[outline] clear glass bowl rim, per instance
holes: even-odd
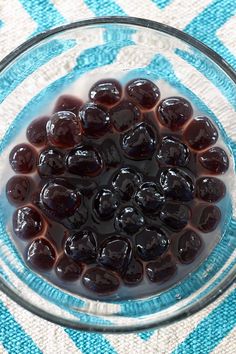
[[[88,331],[104,333],[124,333],[148,330],[154,328],[162,327],[184,319],[196,313],[204,308],[214,301],[226,291],[233,283],[236,279],[236,264],[224,279],[199,301],[188,305],[183,308],[167,315],[165,320],[159,320],[149,323],[148,318],[146,323],[137,323],[130,328],[113,325],[106,327],[82,323],[78,321],[65,319],[56,315],[51,314],[26,301],[12,290],[7,284],[4,279],[0,279],[0,290],[19,305],[34,314],[55,324],[74,329]],[[158,31],[177,38],[194,47],[210,59],[227,74],[232,81],[236,84],[236,73],[232,67],[219,55],[213,50],[190,35],[168,25],[154,21],[140,18],[124,16],[109,16],[103,17],[87,19],[59,26],[39,34],[26,41],[6,56],[0,63],[0,73],[19,56],[26,51],[43,40],[53,35],[69,30],[84,27],[106,24],[123,24],[133,26],[141,27]]]

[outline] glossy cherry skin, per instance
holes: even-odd
[[[12,204],[18,206],[23,204],[27,202],[29,198],[33,185],[33,181],[29,177],[25,176],[13,176],[13,177],[9,179],[6,185],[6,193],[8,201]]]
[[[132,258],[125,273],[122,278],[125,285],[132,286],[138,285],[142,280],[143,278],[143,267],[142,263],[134,258]]]
[[[77,208],[79,208],[81,201],[81,197],[79,193],[71,187],[67,187],[56,180],[50,182],[45,185],[41,192],[41,202],[43,206],[50,215],[58,218],[62,218],[70,216],[74,214]]]
[[[112,185],[115,191],[118,193],[122,200],[127,201],[129,201],[132,197],[137,189],[139,184],[141,180],[141,175],[131,168],[121,168],[118,173],[116,173],[112,181]]]
[[[191,121],[187,127],[184,132],[184,138],[187,143],[191,148],[199,151],[207,148],[216,143],[216,142],[218,138],[218,132],[214,125],[209,118],[205,117],[196,117],[195,119]]]
[[[116,104],[121,98],[122,92],[122,88],[120,84],[117,80],[113,79],[104,79],[95,83],[91,88],[89,92],[89,98],[95,102],[100,104],[109,106],[112,105]]]
[[[142,210],[145,213],[155,213],[159,211],[163,204],[165,200],[164,194],[159,186],[153,182],[144,182],[139,188],[135,195],[135,200],[137,204]]]
[[[133,104],[132,102],[128,101],[122,101],[122,102],[114,107],[110,110],[110,116],[111,122],[116,131],[120,132],[124,132],[131,128],[137,123],[141,120],[141,112],[138,107]]]
[[[148,227],[142,231],[136,236],[136,241],[135,239],[137,252],[140,258],[144,261],[149,261],[154,260],[161,256],[167,249],[169,244],[169,241],[165,233],[161,229],[152,227]]]
[[[61,95],[56,102],[54,109],[54,113],[62,111],[68,111],[74,113],[77,117],[78,115],[78,113],[83,104],[82,100],[81,100],[75,96],[64,94],[65,95]]]
[[[199,230],[205,233],[211,232],[215,230],[219,224],[221,219],[221,212],[219,208],[217,206],[213,205],[207,205],[199,207],[200,211],[200,212],[197,225]]]
[[[107,220],[112,218],[119,204],[119,201],[115,194],[110,190],[108,189],[103,189],[97,194],[95,199],[94,206],[98,216],[102,219],[107,219]]]
[[[117,230],[131,235],[137,233],[144,226],[145,222],[144,218],[140,212],[136,209],[131,206],[127,206],[119,212],[116,216],[115,223],[115,227]]]
[[[199,157],[199,161],[202,166],[207,170],[213,174],[222,174],[226,173],[229,167],[229,159],[226,153],[222,148],[218,147],[213,147],[202,153]]]
[[[161,101],[161,102],[157,109],[157,115],[158,119],[162,125],[167,127],[171,130],[173,131],[177,131],[183,128],[183,127],[189,120],[192,117],[193,111],[191,104],[185,99],[181,97],[168,97]]]
[[[111,139],[107,139],[101,144],[101,148],[102,156],[103,160],[106,167],[111,167],[113,168],[118,167],[121,162],[121,155],[118,148],[116,143]]]
[[[63,152],[57,149],[53,148],[48,148],[40,153],[37,166],[39,175],[42,177],[47,177],[60,175],[64,173],[65,169],[64,156]]]
[[[119,237],[114,237],[107,240],[103,243],[101,247],[100,252],[98,259],[98,262],[104,266],[112,269],[117,272],[121,272],[120,273],[124,272],[128,265],[131,253],[131,247],[128,241]]]
[[[160,213],[160,218],[164,223],[167,226],[174,230],[178,231],[184,228],[188,223],[190,219],[191,215],[190,209],[186,206],[184,204],[169,202],[168,202],[164,204]]]
[[[50,243],[50,242],[43,238],[38,238],[31,243],[28,248],[26,256],[26,260],[29,266],[37,271],[44,272],[50,271],[52,269],[56,259],[56,254],[54,249]]]
[[[151,262],[146,265],[146,273],[149,280],[156,283],[163,282],[169,280],[175,273],[177,269],[176,265],[171,255],[168,254],[162,257],[161,257],[154,262]]]
[[[90,263],[92,262],[96,259],[97,255],[97,236],[94,231],[93,231],[89,229],[84,229],[80,231],[78,230],[71,231],[65,243],[65,252],[69,258],[73,259],[76,263],[80,262]]]
[[[14,147],[11,151],[9,157],[9,161],[12,168],[15,172],[20,173],[24,173],[26,174],[32,172],[34,169],[36,164],[36,160],[37,156],[35,151],[30,145],[26,144],[19,144]]]
[[[217,178],[213,177],[209,177],[205,176],[207,177],[202,177],[196,180],[196,196],[200,199],[204,201],[212,203],[216,203],[221,200],[225,196],[226,192],[226,187],[224,183],[224,182]]]
[[[82,281],[83,284],[86,289],[99,295],[108,295],[114,293],[118,288],[120,284],[120,282],[118,276],[113,272],[109,270],[101,268],[101,267],[96,266],[89,269],[83,274]]]
[[[156,105],[160,98],[160,91],[158,87],[151,81],[147,79],[145,79],[139,78],[141,79],[136,79],[129,82],[126,87],[126,92],[129,98],[133,100],[133,102],[139,106],[144,109],[151,109]]]
[[[190,157],[190,152],[187,146],[184,144],[179,140],[173,137],[169,136],[165,136],[162,141],[157,157],[158,158],[158,162],[161,162],[161,164],[165,164],[167,165],[183,167],[187,165],[189,161]]]
[[[60,147],[64,148],[68,148],[73,147],[79,143],[81,139],[81,126],[79,120],[74,113],[67,111],[59,111],[61,112],[54,113],[51,117],[46,126],[48,139],[51,144]]]
[[[178,257],[181,263],[189,263],[193,262],[195,258],[196,258],[200,251],[202,246],[202,241],[199,235],[194,231],[190,229],[188,229],[181,235],[178,241]]]
[[[155,151],[157,143],[156,137],[156,133],[153,128],[149,125],[145,123],[141,123],[137,125],[132,129],[125,133],[121,141],[121,146],[125,155],[129,158],[135,160],[143,160],[150,159],[153,155]]]
[[[40,214],[35,208],[29,206],[25,206],[20,208],[19,208],[14,212],[13,217],[13,230],[16,236],[24,240],[30,239],[36,236],[42,231],[43,227],[43,220]]]
[[[79,279],[82,272],[82,266],[77,263],[75,263],[72,259],[67,257],[64,254],[58,261],[55,267],[55,271],[58,277],[63,281],[75,281]]]
[[[103,168],[103,163],[102,158],[99,152],[94,148],[89,146],[82,145],[72,150],[68,154],[67,158],[66,163],[68,171],[73,174],[81,176],[87,176],[92,177],[97,175],[101,173]]]
[[[46,127],[48,120],[49,122],[49,117],[47,116],[42,116],[44,117],[40,117],[32,121],[28,127],[26,133],[27,138],[30,143],[37,146],[45,145],[47,142],[47,134]]]
[[[81,204],[75,211],[72,215],[65,218],[65,219],[59,221],[69,230],[79,229],[87,222],[88,216],[88,208],[83,204]]]
[[[91,198],[95,193],[98,188],[98,185],[96,181],[92,178],[83,178],[72,177],[72,181],[75,187],[79,190],[82,195],[88,197],[86,198]]]
[[[110,121],[109,114],[101,107],[95,104],[91,103],[87,103],[80,109],[79,114],[80,119],[83,131],[84,134],[88,137],[93,138],[97,138],[101,137],[107,133],[110,129]]]
[[[178,168],[168,168],[170,169],[165,169],[161,172],[160,177],[160,184],[163,190],[166,197],[173,200],[186,202],[191,201],[194,197],[194,192],[195,188],[193,179],[188,172]]]

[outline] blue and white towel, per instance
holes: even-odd
[[[71,354],[75,353],[92,354],[173,354],[236,354],[236,286],[234,285],[223,296],[204,310],[188,319],[160,330],[143,333],[124,335],[105,335],[84,333],[60,327],[32,315],[14,303],[4,295],[0,293],[0,354],[8,353],[13,354]],[[96,16],[119,15],[127,15],[146,18],[171,25],[185,31],[202,41],[216,51],[236,69],[236,0],[230,0],[98,0],[0,0],[0,59],[28,38],[40,32],[61,24],[69,22]]]

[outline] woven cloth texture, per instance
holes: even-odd
[[[90,334],[63,328],[36,317],[20,307],[4,295],[0,293],[0,354],[8,353],[13,354],[62,354],[66,353],[101,354],[198,354],[236,354],[236,288],[234,284],[222,297],[197,314],[187,319],[157,331],[124,335],[110,335]],[[171,25],[192,35],[206,44],[216,51],[236,69],[236,0],[230,0],[119,0],[0,0],[0,59],[7,55],[10,51],[29,38],[40,32],[61,24],[97,16],[117,15],[142,17]]]

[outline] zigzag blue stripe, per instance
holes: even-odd
[[[150,331],[142,332],[138,333],[138,335],[142,340],[147,341],[149,340],[154,333],[154,331],[152,330]]]
[[[233,315],[236,305],[236,293],[232,294],[206,318],[202,321],[192,333],[188,336],[186,340],[177,347],[173,354],[194,354],[201,353],[208,354],[229,332],[235,325],[236,320]],[[217,29],[221,26],[235,13],[236,5],[234,1],[230,0],[225,0],[223,6],[221,0],[215,1],[186,27],[186,31],[210,46],[220,54],[232,65],[236,68],[236,59],[217,37],[216,34]],[[0,342],[5,341],[4,347],[12,354],[31,353],[41,353],[30,338],[27,339],[25,345],[25,333],[13,318],[9,319],[10,314],[6,308],[0,304]],[[38,25],[36,32],[43,31],[61,23],[65,22],[64,18],[55,8],[49,0],[19,0],[26,10]],[[89,334],[66,329],[66,332],[84,354],[88,354],[100,352],[107,354],[112,354],[117,353],[106,339],[102,335],[94,334]],[[94,12],[96,16],[117,15],[125,15],[124,11],[112,0],[84,0],[88,7]],[[164,8],[172,1],[170,0],[151,0],[160,8]],[[151,337],[152,331],[138,334],[143,340],[147,340]],[[9,332],[9,328],[13,328],[20,333],[17,343],[15,341],[15,332]],[[17,347],[18,342],[21,344],[24,340],[23,347]]]
[[[41,351],[36,345],[33,341],[30,336],[28,336],[19,324],[14,318],[5,306],[0,301],[0,341],[5,349],[11,354],[21,354],[25,353],[36,354],[41,354]]]
[[[161,9],[163,9],[167,6],[173,1],[171,0],[151,0],[155,5]]]
[[[30,35],[32,36],[40,32],[42,32],[51,28],[58,25],[62,24],[66,22],[66,20],[57,10],[50,0],[35,0],[31,1],[27,0],[19,0],[23,7],[37,24],[37,29]]]
[[[207,64],[208,68],[208,70],[206,70],[206,63],[204,59],[204,57],[200,58],[195,56],[194,53],[191,53],[180,50],[177,49],[176,52],[179,56],[189,63],[194,67],[201,73],[212,83],[218,88],[231,104],[234,107],[236,107],[235,86],[236,85],[232,82],[230,83],[223,72],[224,71],[219,71],[215,65],[209,61]]]
[[[201,321],[198,325],[178,347],[174,350],[172,354],[191,354],[202,353],[207,354],[211,353],[214,348],[219,344],[224,337],[228,335],[231,330],[236,326],[236,291],[233,291],[226,299],[205,318]]]
[[[107,339],[106,341],[105,336],[94,333],[89,333],[77,331],[69,329],[65,329],[65,331],[73,341],[76,345],[82,352],[84,354],[100,353],[105,354],[118,354],[114,348],[111,345]]]
[[[214,0],[210,5],[189,24],[186,26],[185,31],[191,35],[195,37],[213,49],[225,59],[236,69],[236,58],[225,46],[217,37],[216,34],[217,30],[226,23],[228,19],[232,17],[236,12],[236,2],[231,0],[224,0],[224,3],[220,0]]]
[[[94,12],[94,13],[97,17],[101,16],[122,15],[126,15],[126,14],[117,3],[113,0],[84,0],[84,3],[88,6],[90,10]]]
[[[12,64],[10,73],[7,71],[1,75],[0,99],[0,103],[2,103],[10,93],[14,91],[18,85],[22,82],[34,72],[55,57],[70,49],[76,45],[76,41],[72,39],[64,40],[59,40],[55,39],[50,41],[50,43],[46,43],[42,46],[34,48],[33,53],[34,54],[26,52],[22,56],[17,62]]]

